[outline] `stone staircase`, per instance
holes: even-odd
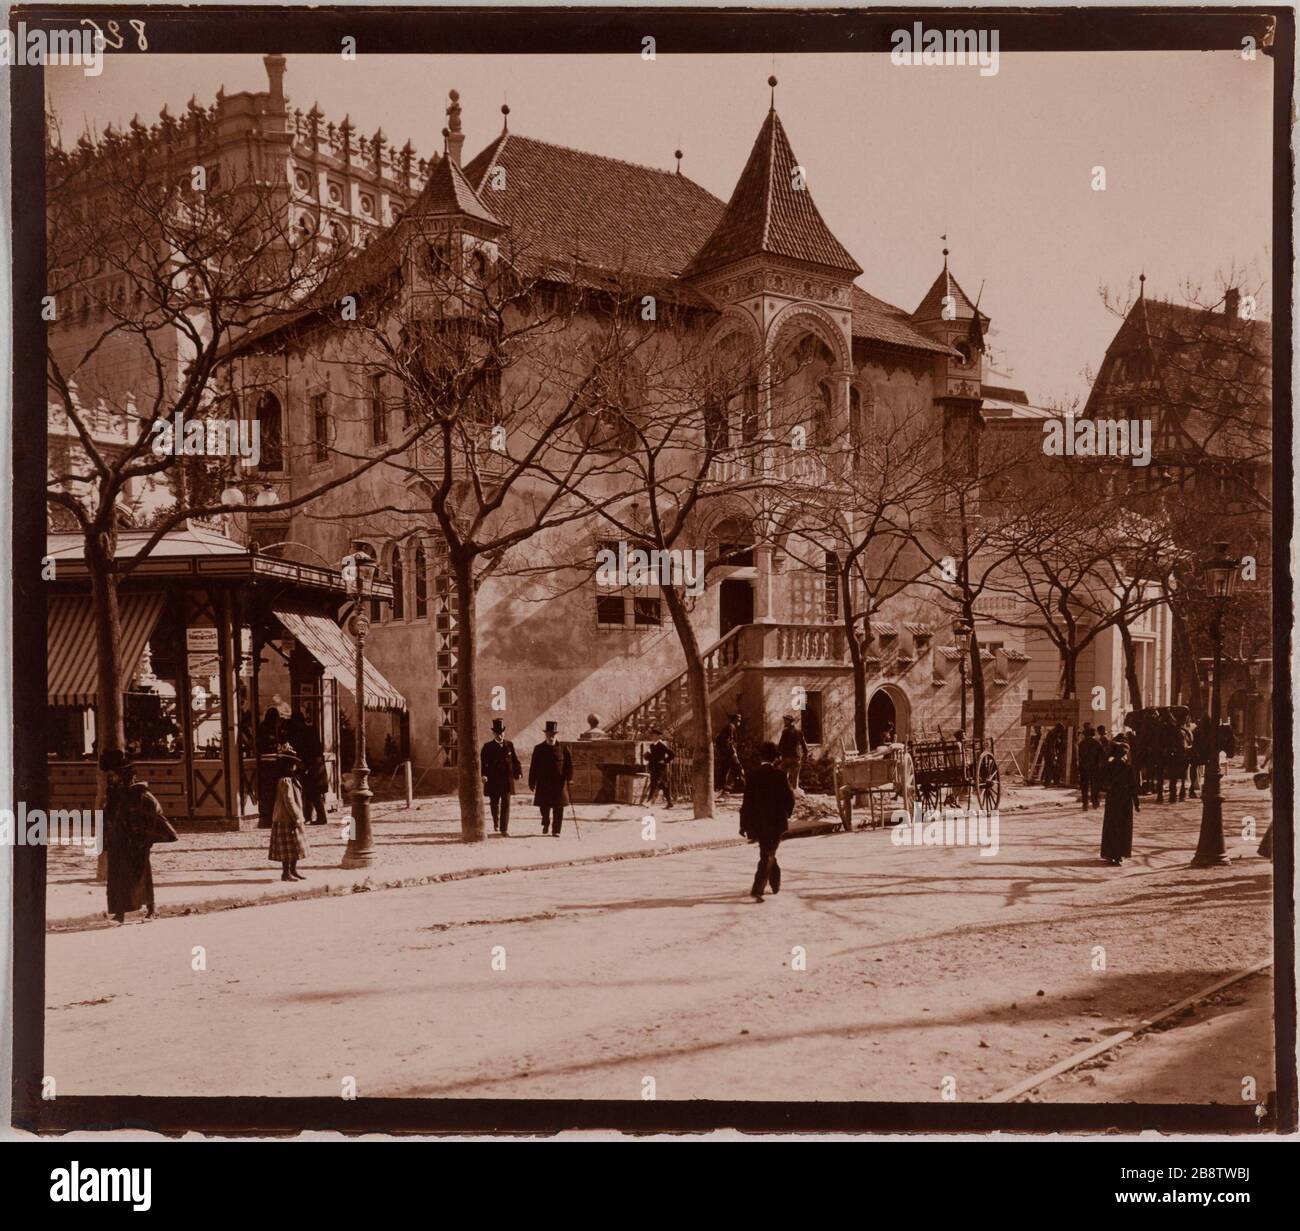
[[[786,668],[796,665],[845,665],[848,661],[843,630],[839,625],[752,624],[737,626],[702,652],[710,706],[718,700],[745,668],[768,666]],[[690,699],[685,669],[616,720],[607,729],[614,738],[643,739],[655,726],[670,736],[690,719]]]

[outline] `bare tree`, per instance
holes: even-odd
[[[84,142],[71,154],[52,143],[48,153],[48,306],[52,317],[46,363],[52,428],[66,443],[52,449],[46,498],[53,515],[80,535],[91,580],[98,662],[98,747],[101,752],[125,747],[119,586],[171,531],[190,518],[224,516],[240,507],[250,475],[238,453],[239,421],[258,394],[256,385],[242,386],[228,361],[231,348],[317,294],[346,254],[291,226],[285,188],[268,169],[247,164],[238,176],[228,166],[220,183],[210,168],[160,162],[140,131],[130,136],[110,132],[98,149]],[[374,456],[294,495],[261,500],[263,513],[302,506],[382,460]],[[133,556],[118,555],[119,534],[133,521],[150,531]]]

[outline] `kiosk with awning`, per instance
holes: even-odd
[[[351,697],[355,684],[355,648],[337,621],[352,599],[339,571],[283,559],[245,547],[209,529],[192,524],[167,534],[121,581],[118,589],[127,748],[170,818],[187,828],[216,829],[257,826],[259,819],[258,733],[269,709],[286,719],[296,710],[315,729],[325,753],[331,793],[342,791],[341,734],[351,716],[341,708],[340,687]],[[95,807],[98,789],[96,716],[98,683],[94,612],[80,535],[51,534],[47,550],[54,563],[47,608],[47,756],[53,807]],[[404,712],[406,701],[372,664],[366,664],[366,708]],[[130,531],[119,535],[118,559],[135,556],[150,532]],[[391,602],[391,586],[375,580],[365,598]]]

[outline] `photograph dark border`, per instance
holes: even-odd
[[[113,54],[336,53],[345,34],[366,54],[554,54],[635,52],[645,34],[654,34],[660,52],[708,55],[888,52],[891,30],[920,18],[971,25],[998,23],[1002,52],[1104,52],[1238,49],[1247,34],[1274,60],[1273,137],[1273,490],[1274,662],[1291,663],[1292,393],[1292,163],[1290,146],[1294,67],[1294,12],[1287,8],[897,9],[790,11],[602,8],[522,9],[78,7],[32,5],[12,9],[10,28],[65,25],[69,18],[145,18],[150,49]],[[38,1133],[123,1129],[267,1136],[319,1130],[408,1133],[549,1133],[577,1129],[617,1129],[633,1133],[696,1132],[728,1127],[752,1132],[1089,1133],[1153,1130],[1172,1133],[1276,1133],[1296,1130],[1294,844],[1291,675],[1288,669],[1274,695],[1275,744],[1273,901],[1276,1094],[1262,1119],[1252,1105],[1120,1104],[628,1101],[454,1099],[225,1098],[41,1095],[44,1048],[46,850],[39,846],[15,846],[13,946],[13,1124]],[[9,73],[12,115],[13,317],[13,588],[14,796],[44,808],[47,795],[45,732],[46,599],[40,575],[45,539],[45,324],[38,309],[45,286],[44,70],[30,67]]]

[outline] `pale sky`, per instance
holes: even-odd
[[[1085,366],[1096,370],[1118,323],[1098,294],[1104,285],[1124,297],[1145,268],[1148,294],[1176,299],[1188,279],[1216,296],[1218,273],[1243,270],[1248,290],[1262,288],[1260,315],[1271,313],[1272,61],[1224,52],[1003,53],[997,76],[983,77],[975,67],[892,66],[887,54],[777,55],[777,106],[821,215],[866,271],[858,282],[873,294],[910,310],[918,304],[941,267],[941,234],[947,233],[954,276],[993,319],[992,344],[1032,399],[1086,397]],[[314,100],[334,123],[347,114],[366,136],[380,126],[398,146],[409,136],[421,156],[440,149],[448,88],[460,90],[467,161],[500,131],[502,98],[510,103],[512,132],[671,170],[675,147],[684,149],[683,172],[726,201],[767,111],[771,55],[659,55],[654,62],[614,55],[456,56],[289,56],[285,87],[291,105],[307,109]],[[222,84],[228,93],[267,88],[258,55],[109,57],[98,79],[73,66],[49,70],[49,97],[70,145],[85,127],[154,119],[164,102],[178,115],[191,95],[209,104]],[[1106,167],[1107,191],[1092,191],[1092,167]]]

